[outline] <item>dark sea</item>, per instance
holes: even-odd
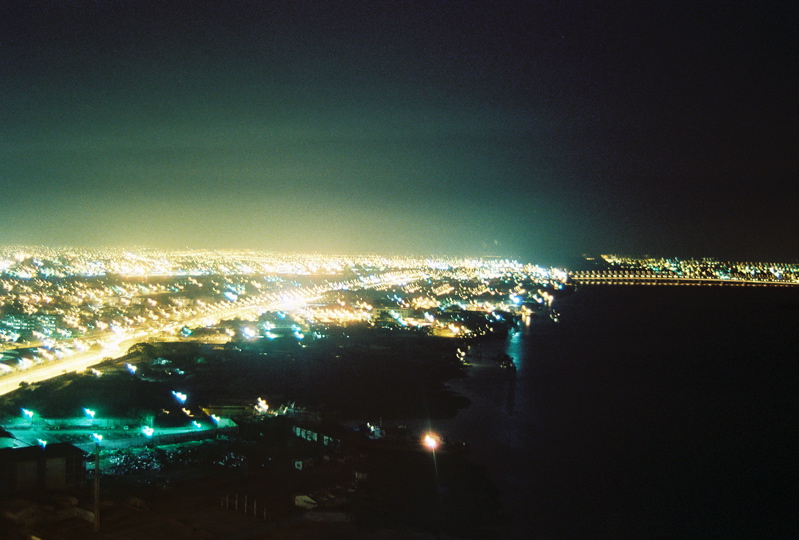
[[[587,537],[632,538],[799,538],[799,416],[799,288],[587,286],[558,301],[559,323],[531,323],[504,341],[481,343],[484,361],[475,359],[468,378],[451,382],[450,388],[469,397],[473,403],[455,419],[435,426],[447,435],[469,441],[471,459],[484,466],[499,491],[506,522],[500,538],[564,538]],[[512,355],[519,370],[515,379],[506,376],[486,358],[499,351]]]

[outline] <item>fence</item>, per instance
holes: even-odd
[[[241,496],[238,494],[231,495],[227,493],[221,500],[221,506],[227,509],[248,514],[266,521],[272,521],[272,516],[267,505],[263,505],[259,506],[256,499],[249,499],[248,495]]]

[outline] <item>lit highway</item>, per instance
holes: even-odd
[[[305,300],[273,300],[268,303],[253,302],[230,308],[213,310],[209,313],[191,316],[180,320],[170,320],[158,328],[113,334],[101,341],[101,350],[77,353],[63,359],[36,366],[23,371],[14,372],[0,377],[0,396],[18,389],[22,382],[33,383],[40,382],[73,371],[82,371],[111,357],[118,357],[126,353],[131,346],[183,326],[206,325],[213,324],[219,321],[239,316],[249,311],[258,312],[281,309],[287,310],[293,309],[312,298]]]
[[[725,279],[680,277],[644,276],[626,275],[617,276],[611,275],[593,275],[587,272],[576,272],[571,275],[573,283],[580,285],[664,285],[687,286],[776,286],[786,287],[797,286],[799,283],[756,280]]]

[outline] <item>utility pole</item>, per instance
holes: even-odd
[[[100,444],[98,440],[95,449],[95,458],[94,481],[94,516],[93,529],[95,533],[99,532],[100,524],[99,516],[100,506]]]

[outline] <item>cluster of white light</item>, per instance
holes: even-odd
[[[0,317],[0,344],[34,347],[22,357],[0,357],[0,375],[102,347],[106,340],[127,338],[137,332],[179,332],[183,321],[223,313],[232,307],[280,302],[307,323],[369,320],[373,311],[369,302],[322,307],[308,307],[308,302],[332,291],[392,291],[398,307],[431,310],[456,303],[489,312],[503,301],[469,301],[469,296],[497,294],[489,285],[490,279],[547,281],[567,278],[565,272],[506,260],[452,259],[368,256],[278,255],[253,252],[164,252],[152,250],[84,250],[60,248],[0,247],[0,303],[19,307],[19,315]],[[258,330],[244,326],[243,337],[257,338]],[[267,328],[262,334],[268,338],[279,337],[277,331]],[[166,279],[142,281],[141,276],[162,276]],[[303,339],[305,332],[298,328],[292,332],[297,339]],[[28,343],[19,343],[21,332],[26,332]],[[306,276],[302,285],[289,276]],[[103,280],[81,278],[109,276]],[[136,367],[128,364],[128,369],[135,374]]]
[[[721,261],[711,258],[694,259],[664,258],[647,258],[641,259],[622,257],[614,255],[601,255],[607,265],[606,269],[576,272],[573,277],[578,280],[603,277],[608,278],[688,279],[703,280],[742,281],[760,283],[772,283],[799,284],[799,264],[755,262],[743,262]]]

